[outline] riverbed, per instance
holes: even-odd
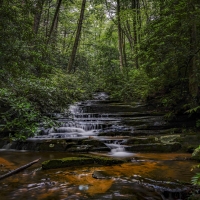
[[[190,182],[192,177],[196,172],[196,170],[190,171],[197,162],[189,160],[191,154],[175,153],[136,153],[129,158],[129,162],[125,162],[124,164],[112,166],[79,166],[72,168],[66,168],[47,170],[41,170],[41,163],[46,160],[66,157],[72,155],[62,152],[40,152],[6,151],[1,151],[0,154],[1,174],[3,174],[10,170],[15,169],[31,161],[41,158],[39,162],[19,173],[5,179],[1,180],[0,191],[0,199],[3,200],[12,199],[29,200],[66,199],[136,199],[140,200],[145,199],[169,199],[169,196],[173,197],[174,194],[181,199],[184,199],[184,191],[190,188]],[[104,172],[104,177],[94,177],[94,172]]]

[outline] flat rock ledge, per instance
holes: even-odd
[[[60,159],[55,159],[44,161],[42,164],[42,169],[49,169],[60,168],[76,166],[81,166],[90,164],[107,166],[108,165],[114,165],[124,163],[124,161],[119,159],[115,159],[113,158],[100,156],[86,155],[78,155],[80,156],[72,157],[68,157]]]

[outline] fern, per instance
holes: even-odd
[[[200,185],[200,173],[196,173],[196,175],[192,177],[191,182],[193,185]]]
[[[192,108],[186,111],[186,113],[193,114],[191,113],[196,113],[200,108],[200,106],[196,106],[198,107]]]

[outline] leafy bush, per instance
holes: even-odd
[[[54,74],[49,74],[48,77],[43,78],[39,78],[31,75],[24,77],[10,78],[6,85],[7,87],[0,89],[0,103],[1,107],[0,111],[1,121],[1,131],[5,131],[11,134],[11,136],[20,139],[24,139],[28,137],[32,136],[37,133],[38,126],[40,122],[45,121],[51,122],[51,120],[47,119],[46,115],[50,113],[57,112],[62,112],[66,109],[68,105],[78,100],[83,98],[84,91],[80,83],[75,76],[66,74],[64,74],[62,70],[54,70]]]

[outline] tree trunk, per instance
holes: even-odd
[[[82,26],[84,15],[85,8],[86,2],[86,0],[82,0],[81,12],[80,13],[79,21],[78,25],[75,39],[71,55],[69,61],[67,68],[68,72],[70,73],[73,67],[73,65],[74,63],[77,50],[79,41],[80,39]]]
[[[132,8],[134,12],[133,27],[133,32],[134,36],[133,37],[134,42],[135,58],[135,66],[137,70],[139,68],[138,55],[137,57],[138,51],[138,33],[137,28],[138,18],[137,14],[138,16],[138,0],[132,0]]]
[[[36,6],[36,11],[34,17],[34,21],[33,30],[35,34],[37,34],[39,29],[40,21],[42,13],[43,7],[45,0],[38,0]]]
[[[65,27],[63,38],[64,39],[63,42],[62,53],[64,53],[66,49],[66,43],[67,31]]]
[[[51,1],[53,0],[49,0],[47,3],[48,8],[45,14],[46,14],[46,19],[44,19],[45,34],[46,38],[48,38],[48,34],[49,30],[48,32],[49,28],[50,15]]]
[[[31,162],[16,169],[5,174],[1,176],[0,175],[0,180],[1,180],[8,177],[20,172],[21,171],[31,166],[36,163],[40,160],[40,158]]]
[[[192,12],[196,11],[195,10],[195,6],[191,3],[193,2],[189,2],[190,6],[191,13],[190,16],[190,47],[191,57],[189,65],[189,90],[190,94],[196,103],[197,105],[197,100],[199,97],[198,80],[198,76],[197,78],[199,64],[198,61],[198,57],[199,53],[197,50],[197,29],[195,20],[195,16]],[[196,106],[195,104],[194,106]]]
[[[58,19],[59,10],[62,2],[62,0],[58,0],[57,3],[56,11],[55,12],[51,26],[48,37],[47,44],[49,44],[52,34],[56,27],[57,27]]]
[[[122,32],[121,26],[120,13],[120,8],[121,10],[120,6],[120,2],[121,1],[117,0],[117,17],[118,33],[118,41],[119,57],[120,65],[120,69],[122,72],[124,67],[123,56],[123,47]]]
[[[122,31],[122,37],[123,43],[122,47],[123,53],[123,63],[124,67],[127,67],[127,62],[126,49],[126,40],[125,35]]]
[[[0,0],[0,6],[1,8],[3,4],[3,0]]]

